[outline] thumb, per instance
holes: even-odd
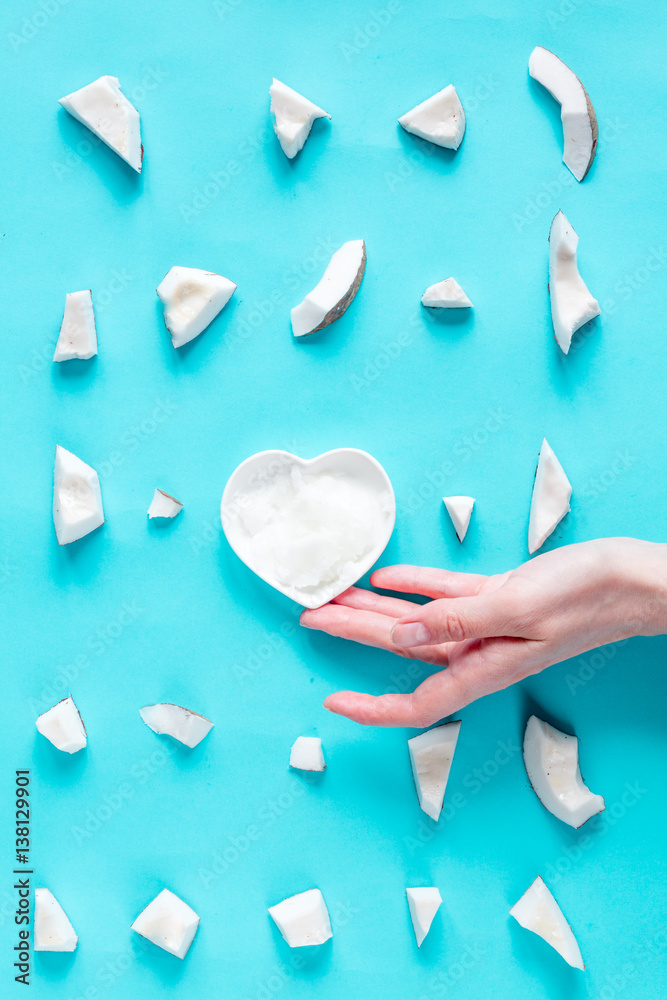
[[[434,600],[418,611],[399,620],[392,629],[391,638],[395,645],[404,648],[449,642],[504,636],[517,636],[521,634],[518,615],[514,600],[501,590],[481,596]]]

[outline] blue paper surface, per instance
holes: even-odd
[[[53,890],[81,938],[75,955],[33,955],[32,996],[74,1000],[306,997],[423,998],[658,998],[667,993],[664,836],[665,639],[637,640],[580,657],[466,709],[442,818],[436,828],[417,807],[403,731],[363,729],[321,708],[330,691],[412,686],[407,662],[298,628],[298,609],[257,579],[232,554],[220,530],[219,501],[227,477],[241,460],[264,448],[286,448],[307,458],[341,445],[365,448],[384,465],[396,490],[399,519],[384,559],[494,573],[524,561],[532,477],[545,434],[574,485],[573,506],[548,546],[618,533],[665,541],[666,140],[663,10],[657,2],[438,3],[256,2],[237,0],[116,4],[71,0],[5,0],[2,8],[3,178],[3,461],[0,542],[6,706],[2,735],[1,994],[24,995],[13,979],[13,769],[31,768],[34,883]],[[575,832],[544,811],[528,785],[519,748],[525,720],[533,710],[580,737],[584,777],[608,801],[604,817]],[[563,167],[559,107],[526,73],[536,43],[554,50],[581,76],[600,118],[599,156],[582,185]],[[548,230],[560,207],[580,234],[580,271],[603,310],[565,358],[553,340],[547,290]],[[179,353],[172,350],[154,288],[174,263],[218,271],[239,283],[235,297],[203,335]],[[59,107],[56,100],[108,72],[141,112],[145,160],[141,178]],[[331,253],[347,239],[367,242],[368,266],[360,293],[342,320],[308,343],[293,342],[288,312],[318,280]],[[107,524],[74,546],[58,548],[51,519],[53,451],[58,442],[99,470]],[[546,879],[576,933],[588,968],[582,975],[506,914],[539,872]],[[167,885],[202,916],[195,942],[183,963],[134,936],[130,922]],[[315,952],[289,951],[265,908],[311,886],[321,887],[333,918],[334,939]],[[399,129],[397,117],[450,82],[456,86],[467,114],[467,133],[457,154],[434,148]],[[271,129],[268,90],[273,74],[326,109],[297,160],[287,162]],[[101,353],[91,362],[50,364],[67,291],[92,287]],[[154,734],[139,720],[139,706],[165,700],[185,705],[215,720],[213,732],[192,752]],[[88,750],[65,758],[36,733],[34,718],[71,690],[89,731]],[[445,901],[421,950],[416,948],[404,893],[407,885],[437,885]],[[474,303],[475,311],[444,321],[419,306],[425,287],[453,274]],[[289,748],[297,735],[321,735],[329,767],[316,780],[288,771]],[[440,497],[466,493],[478,498],[465,544],[459,546]],[[166,527],[147,523],[146,511],[156,485],[178,497],[185,511]]]

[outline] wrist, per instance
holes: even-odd
[[[609,568],[613,578],[618,582],[617,591],[619,602],[618,611],[624,620],[628,636],[652,636],[667,633],[667,545],[630,538],[617,538],[612,540],[613,552],[609,561]]]

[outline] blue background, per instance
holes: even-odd
[[[396,489],[399,519],[385,558],[489,573],[524,561],[532,476],[545,433],[574,486],[573,508],[549,545],[620,533],[665,540],[665,169],[663,13],[659,2],[468,3],[218,2],[109,3],[5,0],[2,11],[3,175],[3,461],[0,542],[6,706],[2,737],[2,992],[22,995],[12,980],[13,768],[32,768],[35,879],[56,893],[81,937],[74,956],[34,955],[33,997],[203,997],[384,997],[656,998],[667,990],[664,890],[664,639],[638,640],[572,661],[466,709],[442,819],[436,828],[417,807],[405,741],[413,732],[366,730],[321,709],[326,693],[349,686],[376,692],[406,684],[405,662],[298,628],[297,609],[255,578],[230,552],[219,527],[219,501],[225,481],[238,462],[262,448],[285,448],[307,457],[338,446],[364,447],[384,464]],[[527,715],[534,709],[581,738],[584,776],[608,807],[592,830],[573,831],[546,813],[529,788],[518,748]],[[526,72],[535,43],[552,48],[583,77],[600,121],[599,157],[581,186],[562,166],[559,108]],[[564,358],[552,337],[547,290],[547,230],[561,207],[580,235],[580,267],[603,312]],[[105,73],[116,75],[141,114],[146,169],[140,178],[59,107],[56,100]],[[171,346],[153,289],[176,263],[219,271],[239,283],[235,298],[202,336],[177,354]],[[308,343],[294,343],[288,317],[341,242],[364,237],[369,262],[360,294],[342,320]],[[99,470],[107,524],[87,540],[60,550],[51,521],[52,467],[57,442]],[[582,975],[508,918],[507,910],[541,872],[576,931],[588,967]],[[165,884],[198,910],[202,926],[184,963],[144,944],[129,928],[136,914]],[[334,922],[334,940],[314,953],[289,952],[265,907],[313,885],[322,888]],[[396,117],[452,81],[459,91],[469,124],[458,154],[434,148],[399,130]],[[271,130],[268,90],[273,74],[329,111],[295,162],[286,161]],[[93,288],[101,354],[89,363],[50,364],[67,290]],[[175,700],[214,719],[216,729],[191,753],[151,733],[138,718],[140,705]],[[65,758],[36,733],[34,717],[71,690],[89,730],[88,751]],[[419,307],[422,290],[452,273],[475,303],[474,313],[442,321]],[[404,894],[406,885],[438,885],[445,902],[421,951],[416,949]],[[297,735],[318,733],[330,767],[314,781],[288,771],[289,748]],[[439,500],[445,492],[478,498],[469,534],[460,547]],[[172,525],[147,524],[146,510],[156,484],[183,500],[184,512]]]

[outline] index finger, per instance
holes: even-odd
[[[476,596],[488,578],[484,575],[454,572],[435,568],[409,565],[396,565],[381,568],[374,571],[370,578],[371,584],[376,587],[407,593],[419,594],[433,598],[468,596]]]

